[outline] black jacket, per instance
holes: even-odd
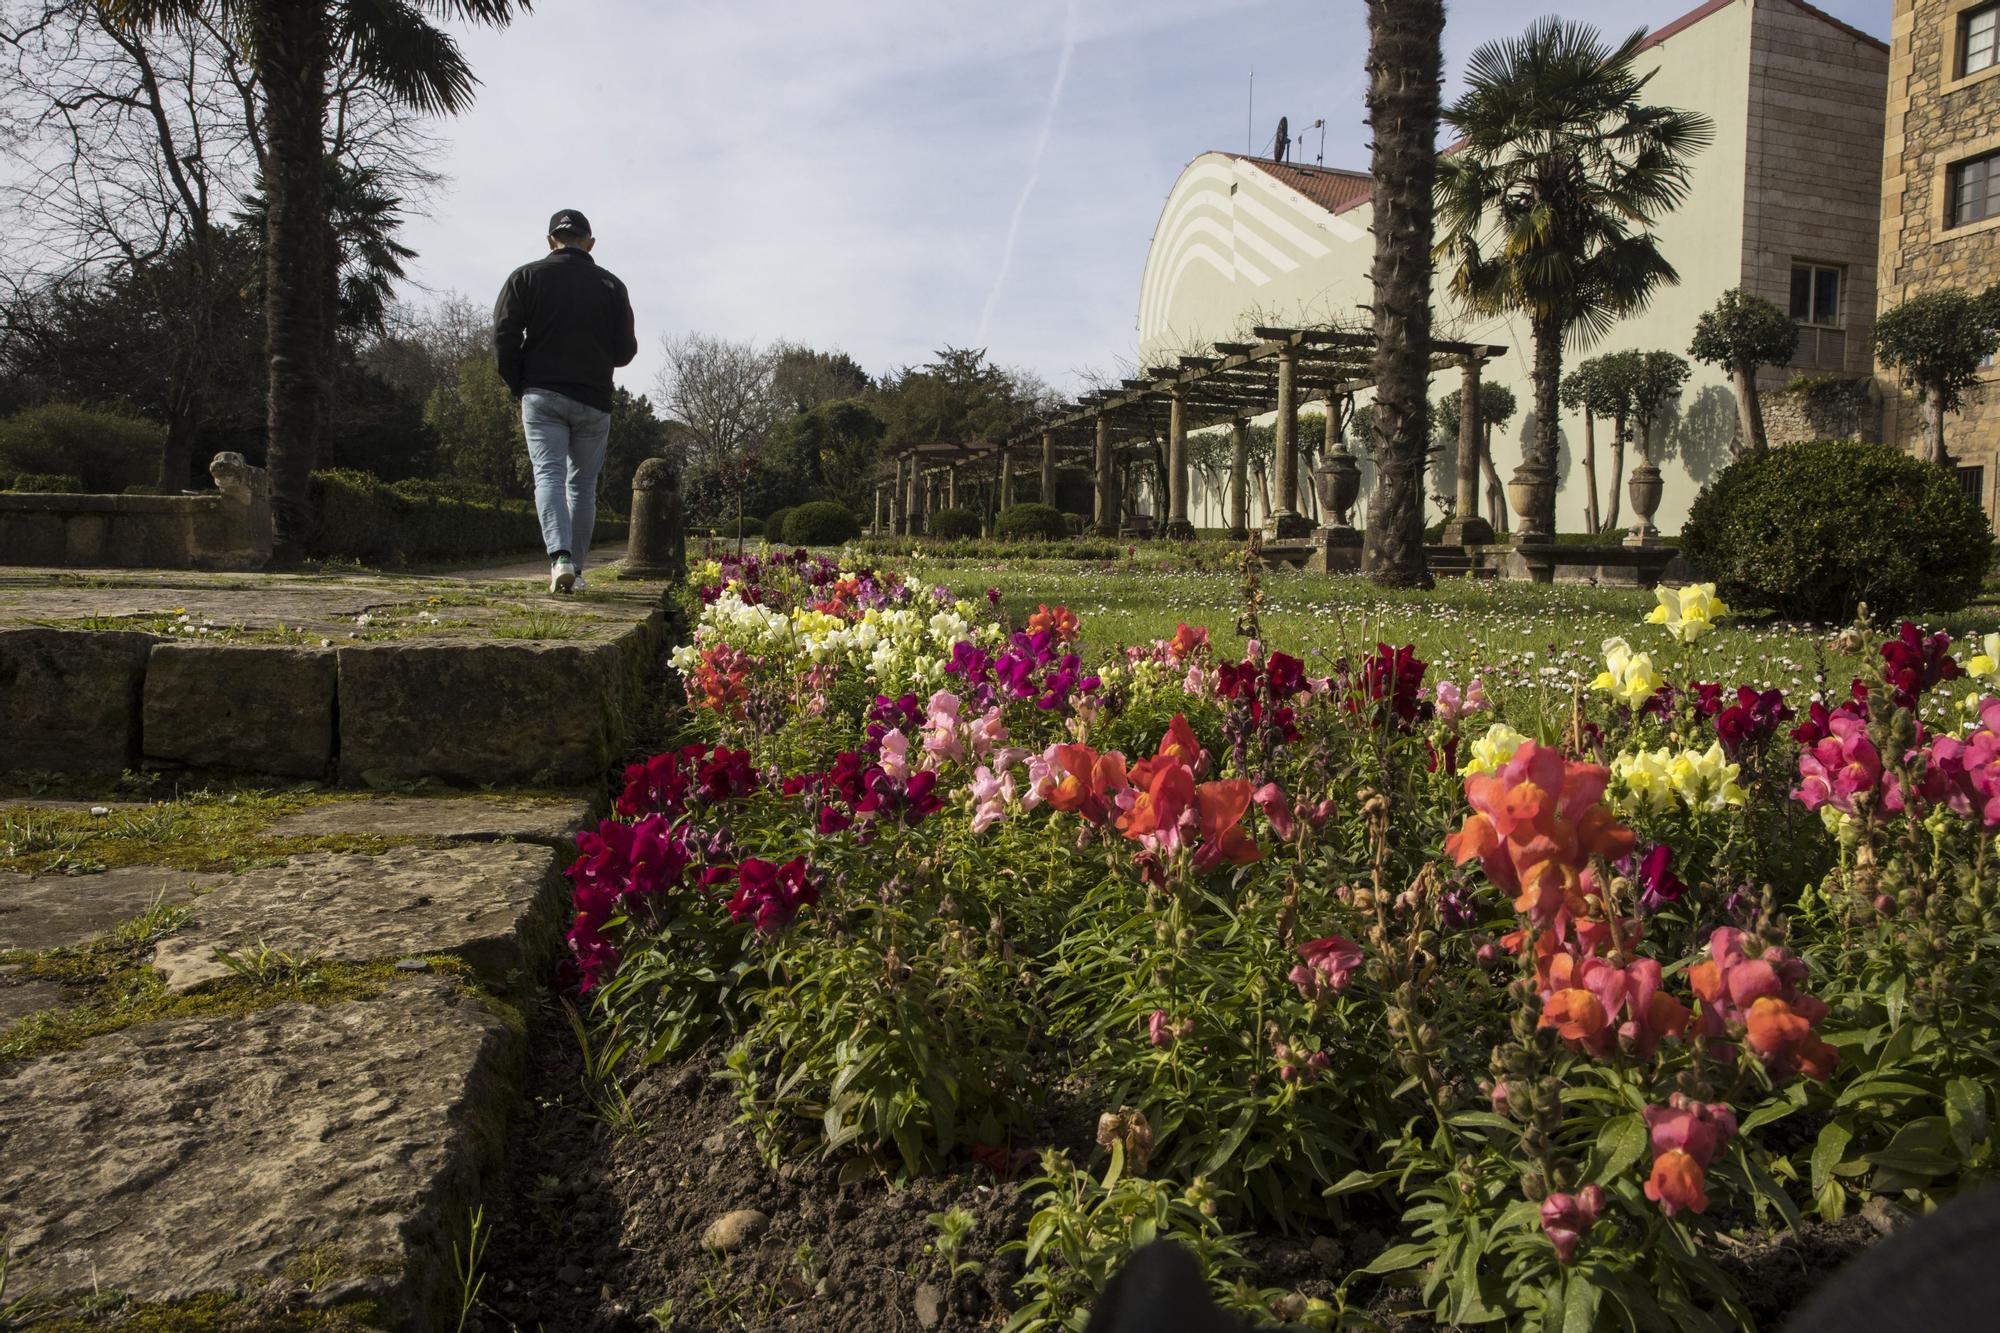
[[[494,310],[494,333],[499,373],[516,397],[533,388],[556,392],[607,412],[612,409],[613,369],[630,364],[637,352],[634,318],[625,285],[579,248],[565,247],[513,271],[503,287]]]

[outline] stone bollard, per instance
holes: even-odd
[[[261,569],[270,562],[273,546],[269,481],[267,470],[248,465],[241,453],[223,452],[214,456],[208,469],[219,494],[214,499],[198,498],[190,512],[188,565],[195,568],[234,570]]]
[[[686,575],[684,527],[678,474],[671,464],[658,457],[642,461],[634,476],[627,555],[618,574],[621,579],[679,582]]]

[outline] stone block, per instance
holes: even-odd
[[[134,766],[139,758],[142,683],[153,636],[132,632],[95,632],[26,628],[0,632],[0,769],[46,770],[78,775],[116,775]]]
[[[591,802],[579,798],[382,796],[368,799],[330,801],[284,817],[265,830],[267,837],[312,837],[362,834],[472,842],[511,840],[540,843],[564,852],[574,848],[574,833],[592,816]]]
[[[298,958],[357,964],[424,954],[448,954],[463,958],[485,976],[502,981],[540,966],[556,935],[560,880],[554,851],[544,846],[488,844],[442,848],[396,848],[381,855],[323,854],[295,857],[278,867],[246,871],[228,878],[191,905],[192,920],[156,946],[153,961],[171,991],[189,991],[236,975],[217,954],[247,955],[261,948]]]
[[[184,905],[228,878],[224,876],[133,865],[81,876],[0,874],[0,952],[15,950],[35,952],[81,944],[145,912],[156,903]]]
[[[583,644],[537,642],[452,644],[393,643],[344,648],[337,653],[340,781],[437,779],[471,785],[584,785],[602,780],[622,730],[614,701],[621,699],[627,645],[615,641]]]
[[[310,1253],[329,1276],[310,1293],[323,1306],[373,1299],[389,1329],[449,1327],[451,1248],[495,1163],[519,1077],[522,1040],[497,1016],[441,978],[413,978],[375,999],[324,1006],[286,1005],[244,1016],[183,1018],[138,1026],[10,1068],[0,1087],[0,1162],[32,1169],[0,1169],[0,1228],[13,1250],[8,1289],[51,1299],[92,1290],[121,1291],[136,1302],[163,1302],[274,1285],[296,1291],[285,1269]]]
[[[143,694],[143,747],[147,760],[194,767],[317,779],[330,777],[335,737],[336,661],[333,651],[279,646],[161,643],[154,647],[148,661]]]

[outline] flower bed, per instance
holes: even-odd
[[[963,1164],[1022,1180],[1036,1210],[1016,1242],[1009,1329],[1070,1328],[1122,1255],[1154,1234],[1186,1240],[1226,1306],[1329,1328],[1368,1302],[1426,1309],[1440,1322],[1695,1329],[1752,1323],[1729,1239],[1841,1218],[1878,1194],[1921,1209],[1992,1164],[1996,1035],[1992,829],[2000,824],[2000,700],[1981,691],[2000,669],[2000,635],[1961,665],[1948,638],[1907,626],[1879,645],[1846,630],[1840,649],[1872,663],[1861,679],[1820,694],[1660,676],[1651,648],[1703,638],[1728,611],[1706,588],[1662,593],[1655,614],[1604,645],[1603,669],[1585,688],[1489,699],[1483,679],[1435,680],[1416,644],[1318,666],[1256,642],[1227,654],[1199,626],[1147,643],[1098,646],[1060,605],[1003,624],[998,593],[975,599],[802,553],[702,565],[694,638],[677,652],[696,738],[629,771],[616,818],[580,841],[571,982],[591,998],[612,1045],[656,1061],[724,1034],[727,1078],[767,1164],[824,1160],[855,1181]],[[1342,1281],[1294,1291],[1247,1282],[1246,1232],[1342,1236],[1359,1259]],[[1038,1142],[1036,1107],[1071,1098],[1097,1117],[1096,1147]],[[1365,1223],[1398,1232],[1372,1255],[1356,1240]]]

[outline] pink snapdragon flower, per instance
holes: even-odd
[[[899,782],[907,781],[911,773],[910,752],[910,741],[900,728],[892,728],[882,736],[879,763],[884,773]]]
[[[922,744],[925,753],[950,762],[965,762],[967,751],[960,734],[960,698],[946,690],[939,690],[932,695],[928,703],[927,715],[921,730]]]
[[[1810,812],[1828,804],[1844,814],[1855,814],[1855,798],[1873,792],[1880,784],[1883,767],[1879,753],[1867,734],[1866,721],[1850,714],[1834,713],[1826,723],[1827,733],[1799,755],[1800,786],[1792,793]]]
[[[1004,766],[997,774],[991,766],[981,765],[976,770],[970,791],[974,807],[972,831],[978,835],[1007,818],[1016,790],[1013,776]]]
[[[1350,983],[1354,973],[1364,960],[1364,954],[1359,945],[1341,936],[1334,935],[1310,941],[1300,946],[1299,950],[1304,962],[1291,970],[1288,977],[1298,988],[1304,998],[1311,1000],[1326,994],[1343,992]]]

